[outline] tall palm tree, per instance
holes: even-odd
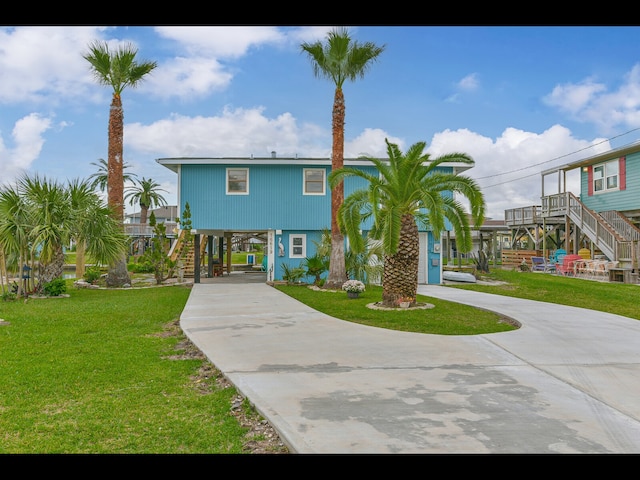
[[[123,128],[124,117],[121,98],[122,91],[128,86],[135,87],[142,81],[144,77],[157,67],[157,62],[146,61],[138,62],[135,59],[138,50],[130,43],[118,47],[113,53],[107,43],[97,41],[90,44],[88,53],[82,56],[91,64],[91,70],[99,84],[111,87],[113,92],[110,108],[108,132],[108,179],[107,188],[108,202],[113,211],[115,217],[123,229],[124,211],[123,147]],[[120,287],[131,281],[127,269],[125,251],[121,258],[110,267],[106,280],[107,286]]]
[[[93,189],[100,188],[98,189],[102,192],[106,191],[108,186],[108,162],[101,158],[96,162],[91,162],[91,165],[97,166],[97,171],[89,176],[90,184]],[[132,166],[127,163],[123,163],[123,182],[134,182],[137,177],[136,173],[127,173],[126,170]]]
[[[126,200],[130,200],[130,205],[139,204],[141,210],[140,219],[140,224],[146,224],[147,222],[148,209],[157,206],[166,206],[167,202],[160,192],[168,193],[168,191],[160,188],[160,184],[151,179],[143,178],[140,182],[134,182],[133,186],[129,187],[124,199]]]
[[[368,236],[383,241],[384,263],[382,303],[386,306],[394,306],[401,297],[415,298],[417,290],[419,259],[419,242],[418,223],[431,230],[434,237],[438,240],[448,220],[453,226],[460,251],[469,252],[473,246],[469,218],[462,203],[455,198],[456,194],[461,195],[468,200],[474,225],[481,225],[484,220],[485,210],[484,197],[479,187],[472,178],[442,171],[441,164],[446,163],[473,164],[473,159],[465,153],[452,153],[432,159],[424,151],[427,143],[419,142],[411,146],[404,155],[397,145],[385,140],[387,145],[388,161],[374,158],[369,158],[378,171],[373,175],[354,167],[346,167],[330,172],[328,179],[330,185],[334,185],[351,176],[356,176],[368,181],[368,187],[356,190],[347,197],[339,210],[339,224],[348,236],[352,250],[357,252],[365,249],[365,239],[360,231],[362,222],[371,219],[372,226]]]
[[[326,45],[319,41],[312,43],[301,43],[301,49],[303,53],[307,53],[312,63],[314,76],[331,80],[335,85],[334,99],[332,114],[332,170],[342,168],[344,164],[344,141],[345,105],[342,87],[346,80],[354,81],[359,78],[363,78],[370,67],[384,50],[385,46],[378,46],[371,42],[361,43],[352,40],[348,29],[340,27],[330,31],[327,35]],[[344,188],[341,182],[337,182],[332,188],[331,205],[331,253],[329,273],[324,287],[330,289],[339,289],[347,278],[345,265],[344,236],[339,227],[337,219],[338,210],[344,200]]]

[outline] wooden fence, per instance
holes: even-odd
[[[508,269],[517,268],[521,264],[524,259],[529,267],[533,266],[532,265],[531,257],[536,256],[542,256],[542,250],[507,250],[503,249],[501,253],[502,269]]]

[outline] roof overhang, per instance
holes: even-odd
[[[280,157],[276,158],[270,157],[265,158],[217,157],[176,157],[174,158],[157,158],[156,162],[177,173],[181,165],[234,165],[241,167],[260,165],[301,165],[310,167],[331,166],[331,159],[327,158],[284,158]],[[476,163],[466,164],[451,162],[440,163],[439,167],[452,167],[456,175],[473,167]],[[344,158],[344,165],[353,167],[358,166],[371,166],[372,162],[364,158]],[[380,159],[384,161],[387,159]]]
[[[580,160],[546,170],[542,172],[543,176],[560,171],[568,171],[587,166],[612,160],[633,153],[640,152],[640,141],[636,141],[636,142],[614,149]]]

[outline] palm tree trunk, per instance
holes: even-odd
[[[55,279],[63,277],[64,269],[64,252],[62,246],[58,245],[51,261],[45,265],[40,265],[40,276],[39,281],[40,289],[45,284],[50,282]]]
[[[341,182],[334,187],[331,193],[331,252],[328,277],[324,285],[325,289],[340,289],[342,285],[347,279],[345,263],[344,242],[344,236],[340,230],[338,224],[338,211],[344,200],[344,184]],[[341,88],[337,87],[335,91],[332,118],[332,171],[336,170],[344,167],[344,135],[345,109],[344,96]]]
[[[419,235],[417,225],[413,215],[407,214],[402,217],[400,240],[397,252],[392,255],[385,255],[384,262],[382,304],[387,307],[396,307],[400,298],[412,298],[414,303],[417,292],[418,271],[419,263]]]
[[[123,229],[124,200],[123,161],[123,122],[124,118],[120,94],[114,93],[110,109],[108,140],[108,180],[107,184],[108,204],[113,210],[114,216]],[[120,287],[131,283],[127,268],[127,257],[125,253],[111,266],[107,275],[106,284],[110,287]]]
[[[82,279],[85,273],[85,257],[86,245],[84,241],[78,241],[76,244],[76,259],[75,274],[77,279]]]

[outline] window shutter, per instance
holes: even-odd
[[[592,196],[593,194],[593,166],[588,166],[587,176],[588,178],[588,196]]]
[[[626,157],[620,157],[619,162],[619,189],[621,190],[625,190],[626,188]]]

